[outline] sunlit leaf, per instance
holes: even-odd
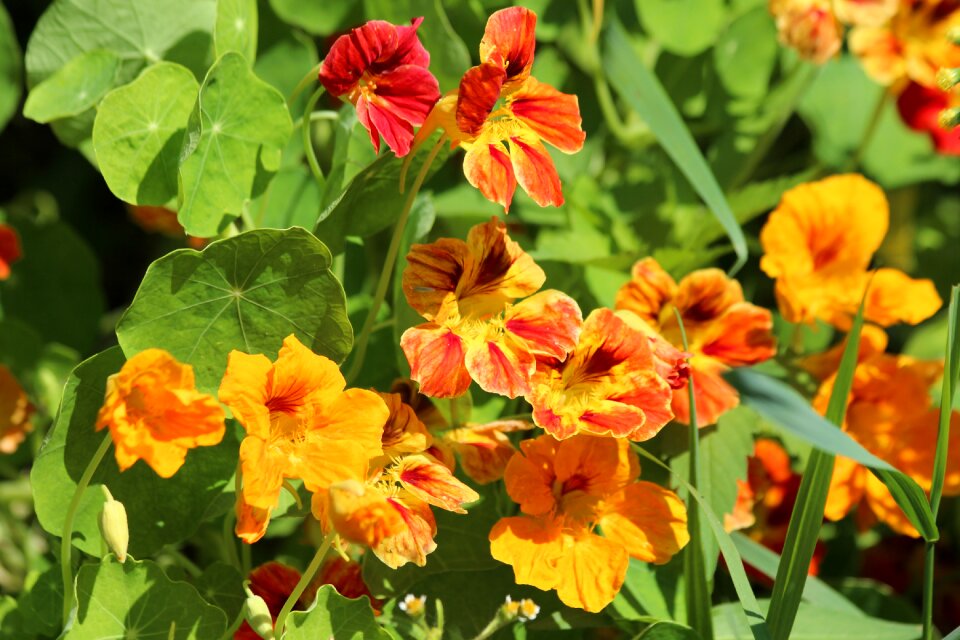
[[[108,50],[97,49],[80,54],[51,76],[33,88],[27,98],[24,108],[24,116],[41,123],[77,115],[83,113],[96,104],[114,85],[121,61],[118,55]]]
[[[15,112],[20,98],[22,79],[22,65],[20,48],[10,18],[2,4],[0,4],[0,130],[2,130],[10,118]]]
[[[389,639],[391,636],[377,625],[369,600],[365,598],[349,599],[340,595],[331,585],[324,585],[318,589],[315,601],[311,608],[305,611],[295,611],[290,616],[286,627],[287,631],[283,638],[287,640],[313,640],[319,638],[334,638],[341,640]]]
[[[255,61],[257,51],[258,17],[256,0],[218,0],[214,36],[215,53],[219,57],[230,51],[242,54],[251,65]]]

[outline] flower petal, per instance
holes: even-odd
[[[510,157],[500,141],[489,141],[482,138],[468,146],[464,159],[464,174],[470,184],[479,190],[485,198],[504,207],[504,212],[508,213],[517,183]]]
[[[531,353],[553,357],[562,360],[576,346],[583,323],[582,314],[576,302],[564,293],[554,290],[546,290],[527,298],[507,311],[504,317],[504,327],[514,338],[518,338]]]
[[[464,266],[464,276],[459,291],[461,311],[463,315],[483,319],[488,315],[500,313],[508,303],[516,299],[532,295],[540,289],[546,278],[545,273],[519,245],[508,236],[506,224],[494,217],[490,222],[475,225],[470,231],[467,238],[471,259]]]
[[[541,206],[560,206],[564,202],[560,179],[553,161],[546,149],[535,134],[519,133],[509,137],[510,157],[517,180],[530,197]]]
[[[420,384],[420,392],[430,397],[449,398],[460,396],[468,390],[471,380],[470,375],[464,363],[465,349],[462,339],[448,328],[432,323],[426,323],[406,330],[401,338],[401,347],[411,367],[411,378]]]
[[[0,364],[0,452],[8,455],[14,453],[33,428],[31,418],[35,410],[26,392],[6,366]]]
[[[387,538],[401,532],[406,527],[403,518],[383,494],[356,481],[352,481],[331,486],[329,490],[329,515],[335,529],[340,536],[349,541],[367,546],[375,546]]]
[[[540,437],[535,439],[522,441],[520,445],[523,453],[517,453],[510,459],[505,470],[504,479],[508,494],[519,505],[522,512],[531,515],[541,515],[550,512],[558,505],[553,490],[553,483],[556,478],[552,468],[559,444],[558,440],[548,437]]]
[[[565,153],[574,153],[582,149],[585,137],[581,127],[582,119],[580,113],[577,96],[560,92],[552,86],[529,77],[516,91],[508,96],[508,109],[517,118],[528,126],[543,140]]]
[[[10,273],[10,265],[21,258],[22,254],[19,239],[16,230],[7,225],[0,224],[0,280],[4,280],[8,278]]]
[[[690,377],[693,380],[697,413],[698,428],[702,428],[716,423],[723,414],[739,405],[739,394],[721,375],[728,368],[715,362],[701,360],[691,366]],[[673,390],[672,408],[678,423],[689,424],[690,418],[689,392],[687,388]]]
[[[458,513],[467,513],[461,505],[479,500],[479,494],[456,478],[447,467],[432,460],[423,455],[407,455],[399,462],[394,472],[402,486],[414,496],[430,504],[446,510]]]
[[[404,527],[397,533],[384,539],[373,548],[374,554],[388,566],[395,569],[410,562],[423,567],[426,562],[426,556],[437,548],[434,539],[437,529],[436,522],[429,505],[408,495],[401,495],[387,500],[404,521]]]
[[[501,90],[506,77],[502,67],[492,64],[483,64],[467,69],[460,82],[455,114],[457,126],[461,132],[474,136],[480,133],[501,94]]]
[[[406,256],[407,265],[402,274],[402,286],[408,304],[427,320],[433,321],[449,299],[454,298],[466,264],[469,260],[470,247],[461,239],[441,238],[430,244],[414,244]]]
[[[667,562],[685,546],[689,540],[687,528],[687,512],[684,504],[675,493],[650,482],[642,481],[631,484],[604,502],[602,515],[599,524],[606,538],[623,546],[631,556],[643,561],[661,564]]]
[[[357,102],[357,112],[360,122],[369,132],[375,149],[379,151],[379,140],[377,136],[381,136],[396,156],[401,157],[409,153],[414,136],[413,127],[423,123],[440,96],[437,80],[427,69],[411,65],[404,65],[374,77],[376,86],[374,90],[363,91]]]
[[[729,366],[750,366],[772,358],[776,353],[776,342],[772,332],[773,328],[772,314],[768,310],[743,301],[728,307],[725,313],[705,327],[698,338],[701,353]]]
[[[497,65],[506,71],[507,81],[518,82],[528,78],[534,59],[536,42],[535,35],[537,16],[533,11],[522,7],[513,7],[496,11],[488,19],[480,46],[480,57],[482,61]]]
[[[271,413],[284,413],[291,416],[304,415],[312,411],[317,407],[327,405],[342,392],[346,384],[337,364],[328,358],[317,354],[301,343],[295,335],[290,335],[285,339],[271,370],[268,375],[268,396],[265,404]]]
[[[348,93],[354,89],[363,74],[378,60],[388,59],[397,52],[399,37],[396,26],[382,20],[372,20],[337,38],[321,65],[319,79],[329,93],[334,96],[340,96]]]
[[[653,257],[647,257],[635,263],[632,269],[631,281],[621,287],[616,296],[616,310],[630,310],[650,325],[655,327],[659,326],[661,310],[676,296],[677,284],[673,279],[659,264]]]
[[[862,500],[865,493],[866,483],[868,473],[866,469],[854,461],[847,458],[837,457],[835,463],[824,513],[825,517],[832,521],[840,520],[855,506]]]
[[[593,534],[585,532],[575,536],[564,535],[564,548],[557,564],[558,583],[557,594],[561,602],[569,606],[583,609],[589,612],[599,612],[615,598],[625,579],[629,561],[627,550],[620,544]]]
[[[876,271],[869,286],[865,303],[864,315],[865,319],[885,327],[901,322],[913,325],[920,323],[935,314],[943,304],[932,281],[928,279],[913,279],[897,269],[883,268]]]
[[[514,398],[530,394],[531,390],[530,382],[536,369],[536,360],[523,344],[504,333],[497,339],[485,339],[472,341],[467,350],[465,361],[467,369],[472,377],[484,391]]]
[[[237,519],[235,529],[235,534],[247,544],[253,544],[262,538],[266,531],[270,522],[271,508],[263,509],[252,506],[245,502],[241,496],[238,500],[236,506],[236,515]]]
[[[560,523],[550,518],[536,518],[525,516],[503,518],[496,523],[490,532],[489,537],[492,557],[513,567],[516,583],[527,584],[543,590],[555,589],[560,577],[557,567],[564,551]]]
[[[432,443],[433,439],[426,427],[409,404],[403,402],[400,395],[395,393],[380,393],[378,394],[388,407],[390,413],[383,431],[382,442],[384,456],[394,457],[402,454],[422,452],[429,448]]]
[[[227,367],[219,388],[219,400],[230,408],[234,416],[241,424],[249,435],[254,435],[264,439],[268,437],[270,427],[269,410],[266,406],[267,400],[267,381],[272,365],[268,358],[262,354],[252,355],[235,350],[229,353]]]
[[[503,477],[506,467],[516,450],[504,433],[519,429],[526,430],[534,428],[532,424],[522,421],[498,421],[482,425],[469,424],[464,427],[452,430],[444,434],[443,441],[459,455],[462,468],[465,474],[475,482],[483,485],[499,480]]]

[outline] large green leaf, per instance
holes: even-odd
[[[96,49],[82,53],[35,87],[28,96],[23,109],[24,116],[41,123],[45,123],[58,119],[79,115],[94,106],[114,85],[122,61],[117,54],[108,50]]]
[[[849,613],[802,603],[799,607],[795,628],[790,635],[791,640],[861,640],[866,637],[875,640],[915,640],[919,637],[920,625],[898,623],[867,617],[861,614]],[[750,637],[746,618],[735,604],[723,604],[714,607],[713,612],[715,627],[715,640],[743,640]]]
[[[179,220],[189,234],[201,237],[215,236],[233,219],[239,216],[250,199],[255,196],[255,184],[262,179],[261,173],[272,174],[279,168],[282,151],[292,132],[292,124],[283,96],[274,88],[255,75],[242,55],[229,51],[210,69],[200,89],[200,95],[187,131],[187,145],[180,168]]]
[[[700,640],[701,636],[696,633],[693,629],[673,622],[663,621],[652,624],[634,638],[634,640]]]
[[[613,602],[607,607],[606,612],[616,619],[629,620],[685,620],[685,593],[681,566],[681,562],[674,561],[665,565],[654,565],[631,558],[625,581]]]
[[[754,100],[763,99],[768,89],[771,76],[776,66],[779,50],[775,22],[766,6],[758,6],[738,16],[727,25],[713,49],[713,60],[717,75],[724,89],[735,97]]]
[[[105,638],[152,638],[167,640],[206,640],[220,638],[227,629],[228,620],[221,610],[205,602],[196,589],[187,583],[170,581],[158,564],[148,561],[128,561],[122,565],[109,559],[99,563],[83,566],[77,574],[78,611],[74,624],[64,636],[65,640],[101,640]]]
[[[650,71],[635,51],[624,28],[617,21],[613,21],[607,32],[604,68],[609,75],[611,83],[627,104],[643,118],[660,143],[726,231],[738,259],[731,271],[735,272],[745,263],[747,256],[746,240],[722,191],[696,143],[657,77]]]
[[[692,56],[705,50],[716,41],[724,24],[726,11],[723,0],[635,0],[636,10],[646,31],[668,51],[685,56]]]
[[[218,58],[230,50],[242,54],[251,65],[255,61],[257,49],[258,23],[257,0],[218,0],[214,36],[215,51]]]
[[[362,3],[355,0],[327,0],[321,3],[307,2],[300,0],[269,0],[270,5],[279,17],[288,23],[301,27],[311,33],[319,35],[326,35],[355,26],[363,19]]]
[[[234,472],[238,453],[238,443],[229,427],[223,443],[215,447],[201,447],[189,452],[184,466],[171,479],[161,479],[143,461],[120,473],[111,451],[104,458],[82,498],[76,517],[73,542],[76,547],[91,555],[99,556],[101,547],[97,516],[105,499],[98,483],[107,485],[114,497],[125,504],[130,530],[130,554],[143,557],[154,553],[165,545],[180,542],[196,531],[210,505],[218,498]],[[60,410],[51,433],[43,446],[31,472],[31,480],[37,517],[45,530],[55,536],[61,536],[67,508],[75,492],[77,482],[107,432],[94,432],[97,414],[103,402],[107,377],[117,372],[124,363],[123,354],[115,346],[83,362],[74,370],[65,387]]]
[[[203,573],[197,580],[195,586],[206,601],[216,606],[224,612],[229,620],[234,620],[240,613],[244,606],[246,598],[243,588],[244,577],[234,566],[221,562],[215,562],[206,568]]]
[[[289,617],[284,638],[288,640],[313,640],[319,638],[335,638],[339,640],[362,640],[392,637],[377,624],[369,599],[363,597],[352,599],[341,596],[332,585],[324,585],[318,589],[315,602],[309,610],[293,612]]]
[[[144,205],[165,205],[177,195],[178,164],[188,120],[196,102],[199,86],[192,73],[184,67],[173,63],[162,62],[148,68],[133,82],[110,92],[98,107],[92,137],[98,165],[110,190],[119,198],[130,203]]]
[[[21,54],[18,42],[9,16],[0,2],[0,131],[4,128],[6,124],[16,111],[21,92],[22,76]]]
[[[24,587],[17,600],[18,607],[22,616],[24,630],[40,636],[55,637],[59,634],[63,604],[63,583],[59,567],[53,565],[42,572],[28,574]]]
[[[188,249],[177,250],[151,264],[130,307],[122,317],[116,331],[123,351],[130,356],[149,347],[165,348],[181,361],[194,365],[199,389],[217,392],[230,349],[275,356],[284,338],[292,333],[313,350],[338,362],[351,350],[352,332],[346,314],[343,288],[329,269],[333,259],[325,246],[304,229],[296,228],[285,230],[256,230],[212,243],[201,252]]]

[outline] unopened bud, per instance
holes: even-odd
[[[960,68],[939,68],[936,78],[938,86],[944,91],[948,91],[958,84],[960,84]]]
[[[129,532],[126,512],[122,503],[114,499],[106,486],[102,486],[106,499],[100,514],[99,524],[102,536],[108,547],[120,563],[125,563],[129,541]]]
[[[938,120],[940,127],[946,130],[950,130],[960,125],[960,108],[949,108],[941,111]]]
[[[268,606],[263,598],[253,593],[249,587],[249,581],[245,581],[243,587],[246,594],[245,607],[245,618],[250,627],[264,640],[274,640],[274,621]]]

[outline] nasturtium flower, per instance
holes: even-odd
[[[359,122],[367,129],[375,149],[379,152],[381,136],[392,151],[398,156],[404,156],[410,151],[413,135],[413,127],[421,125],[440,96],[438,82],[428,69],[431,57],[421,43],[416,31],[424,18],[415,18],[410,26],[393,24],[379,20],[370,21],[335,40],[320,69],[319,80],[331,95],[344,98],[356,106]]]
[[[721,377],[730,367],[751,366],[775,356],[775,343],[772,333],[772,318],[769,311],[745,301],[741,286],[718,269],[702,269],[689,274],[678,283],[652,258],[646,258],[634,264],[631,281],[622,287],[616,296],[616,309],[631,311],[678,349],[684,348],[675,310],[681,315],[689,346],[689,373],[694,382],[698,426],[714,425],[723,413],[738,405],[739,397],[735,389]],[[689,390],[684,386],[673,391],[672,409],[679,422],[690,423]]]
[[[960,128],[945,129],[940,123],[940,115],[945,109],[960,107],[960,90],[956,89],[946,91],[938,87],[927,87],[912,81],[898,96],[897,105],[901,118],[906,125],[912,129],[928,134],[937,152],[946,155],[960,155]]]
[[[374,392],[358,389],[345,389],[345,381],[337,365],[326,357],[314,353],[293,335],[286,338],[274,364],[263,354],[251,355],[235,350],[229,354],[227,369],[219,390],[220,400],[229,407],[247,432],[239,451],[244,486],[238,500],[237,534],[250,544],[263,536],[271,509],[277,506],[284,479],[301,479],[308,491],[326,490],[332,484],[346,480],[365,478],[369,460],[382,454],[381,437],[389,412],[382,399]]]
[[[572,298],[556,290],[538,291],[545,281],[544,271],[508,236],[505,224],[495,219],[471,228],[466,241],[444,238],[430,244],[414,245],[407,256],[408,265],[403,274],[403,290],[410,306],[429,321],[404,331],[400,344],[411,366],[411,377],[419,383],[421,392],[429,396],[447,398],[462,395],[474,379],[484,390],[512,398],[529,394],[538,356],[546,356],[562,360],[576,343],[582,322],[580,309]]]
[[[142,458],[160,477],[170,478],[184,465],[187,450],[201,446],[212,446],[220,443],[225,433],[224,412],[214,396],[196,391],[193,368],[189,365],[180,363],[169,353],[160,349],[147,349],[128,359],[119,372],[107,378],[104,403],[99,411],[96,423],[97,431],[108,427],[115,447],[115,457],[120,470],[124,471]]]
[[[666,366],[658,357],[655,338],[643,330],[641,323],[626,312],[615,312],[604,308],[593,311],[586,320],[577,345],[566,358],[540,357],[530,393],[526,398],[533,407],[533,421],[557,439],[569,438],[579,433],[606,435],[640,441],[650,439],[675,416],[671,408],[672,388],[669,380],[676,379],[679,385],[684,382],[671,372],[685,367],[684,355],[671,348],[674,358]]]
[[[16,378],[6,366],[0,364],[0,453],[11,454],[15,452],[26,436],[33,428],[31,420],[35,408],[30,401],[27,394]]]
[[[480,46],[480,65],[471,68],[464,74],[458,89],[447,94],[437,103],[417,137],[418,144],[438,128],[442,128],[453,144],[465,149],[464,170],[467,180],[487,198],[508,210],[518,183],[541,206],[560,206],[563,202],[560,178],[543,141],[568,154],[580,151],[585,140],[577,97],[560,91],[530,75],[534,58],[536,13],[523,7],[512,7],[495,12],[488,20]]]
[[[293,592],[301,577],[300,571],[279,562],[271,561],[257,567],[249,574],[249,591],[263,599],[274,622],[286,601]],[[234,640],[261,640],[261,637],[245,620],[233,635]],[[294,610],[303,610],[309,607],[316,594],[316,586],[310,584],[294,606]]]
[[[521,442],[521,450],[509,462],[505,475],[506,489],[523,514],[498,520],[489,535],[492,557],[513,567],[517,584],[528,584],[543,590],[555,590],[563,604],[593,612],[599,611],[613,600],[623,583],[630,557],[659,564],[669,561],[690,539],[686,526],[687,514],[683,502],[672,492],[652,483],[638,480],[641,466],[625,440],[579,435],[563,441],[544,435]]]
[[[857,26],[850,32],[849,43],[851,52],[858,57],[868,75],[881,84],[890,86],[893,91],[899,93],[910,80],[930,89],[936,87],[936,75],[939,68],[960,66],[960,48],[949,39],[948,34],[951,30],[960,26],[960,5],[953,0],[915,0],[899,2],[896,13],[886,24]]]
[[[800,185],[786,192],[777,208],[771,213],[760,234],[764,254],[760,263],[761,269],[776,281],[775,291],[781,312],[789,322],[813,323],[817,318],[843,329],[848,329],[869,285],[864,312],[866,319],[884,327],[901,322],[916,324],[932,316],[940,307],[942,302],[931,280],[913,280],[897,269],[883,268],[868,272],[871,259],[886,234],[889,222],[888,201],[878,186],[859,175],[846,174]]]
[[[14,228],[4,224],[0,224],[0,280],[5,280],[9,277],[11,270],[11,265],[16,261],[20,259],[22,255],[19,237]]]
[[[823,64],[830,60],[840,51],[843,41],[843,27],[833,11],[833,3],[829,0],[770,0],[769,9],[775,19],[780,41],[783,45],[795,49],[801,57],[816,64]]]
[[[939,409],[932,402],[929,389],[943,374],[942,362],[918,360],[908,356],[874,353],[862,357],[855,371],[843,429],[868,450],[911,477],[926,491],[930,491],[938,431]],[[827,519],[840,520],[859,504],[858,519],[862,526],[869,526],[879,520],[898,533],[915,537],[920,535],[902,512],[885,485],[865,467],[850,459],[837,456],[825,512]],[[944,495],[960,495],[960,411],[952,413],[944,491]],[[823,381],[814,400],[814,406],[821,413],[825,412],[833,389],[835,372]]]

